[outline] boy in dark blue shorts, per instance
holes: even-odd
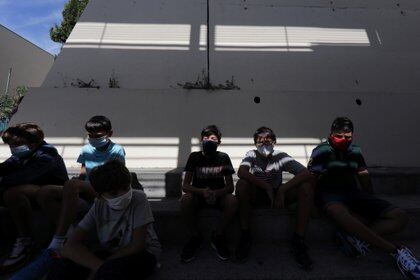
[[[406,277],[420,278],[420,267],[416,259],[408,248],[396,245],[383,238],[382,236],[400,231],[404,228],[408,221],[407,215],[400,209],[388,202],[373,196],[373,188],[364,158],[359,147],[353,144],[353,124],[349,118],[340,117],[334,120],[328,141],[322,143],[313,150],[308,168],[317,178],[315,201],[316,205],[326,213],[338,226],[343,231],[336,234],[341,248],[350,255],[367,255],[369,244],[379,248],[393,256],[400,270]],[[361,217],[368,220],[367,226],[361,221]],[[357,188],[357,178],[361,186],[361,190]]]
[[[232,175],[234,171],[230,158],[226,153],[217,151],[217,148],[221,142],[221,134],[219,130],[216,126],[212,125],[205,128],[201,133],[201,141],[202,151],[191,153],[185,168],[186,173],[183,184],[183,190],[185,193],[181,199],[181,206],[182,214],[186,222],[191,235],[190,239],[183,248],[181,255],[181,260],[185,262],[189,262],[194,259],[196,252],[200,246],[203,238],[197,227],[196,218],[197,211],[201,208],[208,207],[214,207],[223,211],[221,223],[217,229],[212,235],[211,240],[211,244],[221,261],[230,259],[230,253],[226,243],[225,234],[225,230],[231,222],[237,210],[237,202],[235,196],[232,194],[234,189]]]
[[[57,149],[48,144],[44,140],[44,133],[38,125],[30,123],[23,123],[8,128],[2,135],[3,142],[10,146],[12,156],[4,162],[0,164],[0,191],[2,201],[10,212],[13,220],[16,225],[18,233],[18,237],[12,251],[4,262],[1,267],[2,272],[7,273],[17,269],[24,265],[30,258],[33,253],[33,241],[31,235],[31,219],[32,209],[31,205],[35,203],[42,208],[45,206],[40,198],[40,191],[44,188],[53,187],[61,187],[68,179],[67,171],[63,159],[58,153]]]

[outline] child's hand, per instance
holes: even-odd
[[[208,188],[203,189],[202,192],[203,197],[206,199],[209,197],[210,197],[212,191],[211,190],[211,189],[207,187]]]

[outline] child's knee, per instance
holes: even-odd
[[[238,201],[236,197],[232,194],[227,194],[224,198],[224,204],[228,209],[236,211],[236,210],[238,207]]]
[[[61,197],[62,197],[63,193],[62,187],[60,186],[43,186],[38,192],[36,198],[38,204],[42,206],[44,204],[48,201],[52,199],[57,199]]]
[[[248,197],[250,194],[250,186],[248,182],[242,179],[239,179],[236,185],[236,189],[235,193],[238,198],[239,199],[241,199],[243,197]]]
[[[398,222],[402,228],[406,226],[407,225],[409,221],[409,217],[406,212],[399,208],[396,208],[392,210],[386,215],[388,216],[392,219]]]
[[[308,182],[301,185],[300,184],[299,191],[299,199],[310,200],[310,201],[313,200],[314,196],[314,194],[315,186],[312,184]]]
[[[339,203],[333,203],[329,205],[328,205],[325,210],[328,215],[334,218],[336,218],[344,215],[348,215],[349,213],[347,208],[343,205]]]

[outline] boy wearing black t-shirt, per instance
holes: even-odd
[[[234,170],[229,156],[225,153],[217,151],[217,147],[221,144],[221,134],[218,128],[214,125],[210,125],[201,132],[201,143],[202,151],[191,153],[187,162],[185,169],[185,176],[182,189],[185,193],[181,199],[181,210],[191,235],[191,237],[184,247],[181,254],[181,260],[188,263],[194,259],[196,251],[200,246],[203,239],[196,222],[196,214],[200,208],[214,207],[223,211],[221,223],[211,237],[211,244],[218,256],[222,260],[228,260],[231,256],[225,240],[225,230],[231,222],[237,210],[237,201],[233,193],[234,188],[232,176]]]

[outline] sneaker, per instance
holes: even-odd
[[[211,237],[211,245],[212,247],[215,251],[219,259],[225,261],[229,259],[230,259],[231,255],[227,245],[226,239],[224,235],[216,235],[213,233]]]
[[[249,231],[243,231],[241,235],[240,240],[236,249],[235,256],[237,261],[240,262],[245,262],[248,258],[249,252],[252,245],[252,239],[250,234]]]
[[[51,249],[46,249],[34,261],[24,268],[15,274],[10,280],[15,280],[42,279],[48,272],[53,263],[62,256],[55,250]]]
[[[369,254],[371,252],[369,248],[370,245],[367,243],[354,236],[349,235],[343,232],[337,232],[336,235],[336,241],[340,250],[346,255],[352,257],[365,256]]]
[[[17,238],[12,250],[12,251],[2,265],[1,269],[3,273],[9,273],[18,269],[22,267],[31,259],[33,252],[33,243],[31,238]]]
[[[402,274],[406,277],[410,279],[420,279],[420,266],[418,262],[409,249],[405,247],[401,247],[400,249],[397,249],[397,253],[393,254],[391,254],[394,258],[396,262],[397,266]]]
[[[308,248],[303,239],[301,238],[297,238],[295,237],[292,242],[292,249],[291,251],[294,258],[300,268],[306,271],[308,271],[312,269],[313,265],[313,263],[309,256],[307,252]]]
[[[202,236],[200,235],[198,236],[194,236],[190,238],[190,239],[185,245],[182,251],[181,255],[181,259],[182,261],[187,263],[193,260],[195,257],[197,250],[200,248],[203,241]]]

